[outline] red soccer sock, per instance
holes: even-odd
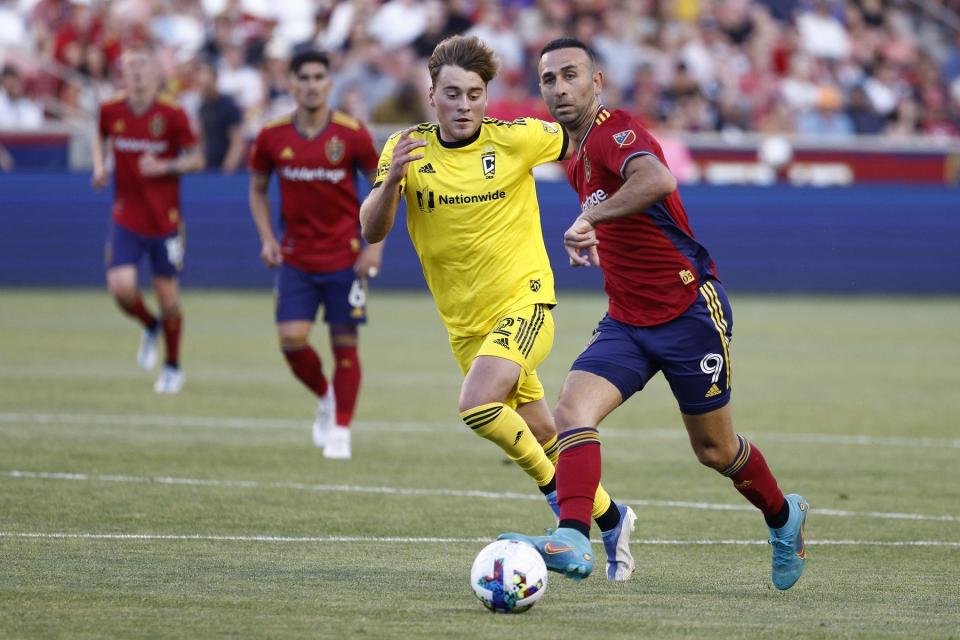
[[[731,478],[735,487],[742,495],[762,512],[764,516],[773,516],[780,512],[785,502],[785,498],[759,449],[738,434],[739,444],[739,450],[734,462],[720,473]]]
[[[171,314],[164,315],[162,318],[162,325],[164,337],[166,353],[165,365],[176,368],[179,368],[179,350],[183,321],[183,317],[180,311],[177,310]]]
[[[284,349],[283,354],[295,376],[306,386],[319,397],[327,392],[328,384],[323,372],[321,362],[317,354],[310,345],[297,349]]]
[[[119,307],[128,315],[138,320],[144,328],[151,331],[155,329],[157,325],[157,319],[146,307],[141,296],[138,292],[132,303],[126,303],[118,298],[116,301]]]
[[[595,428],[581,428],[567,431],[560,435],[558,442],[560,452],[556,472],[558,502],[560,506],[560,526],[565,526],[564,521],[573,520],[583,525],[588,532],[592,519],[592,513],[595,496],[601,475],[601,456],[599,435]]]
[[[336,402],[336,423],[340,426],[349,426],[353,416],[359,391],[362,375],[360,362],[356,346],[334,346],[333,348],[336,364],[333,381],[334,391]]]

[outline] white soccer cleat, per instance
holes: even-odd
[[[151,370],[156,366],[158,358],[158,351],[157,347],[158,331],[157,329],[152,330],[144,329],[142,335],[137,357],[138,366],[145,370]]]
[[[159,394],[177,394],[181,391],[185,381],[185,374],[178,368],[165,365],[159,377],[154,385],[154,391]]]
[[[326,445],[323,451],[324,457],[328,459],[338,459],[345,460],[351,458],[351,429],[347,427],[336,425],[328,432]]]
[[[629,546],[630,535],[634,529],[637,517],[633,509],[625,505],[618,505],[621,517],[620,522],[615,528],[602,534],[603,543],[607,554],[607,578],[611,581],[625,581],[630,578],[635,567],[635,561]]]
[[[334,393],[332,385],[328,385],[327,392],[319,399],[312,430],[313,441],[316,447],[323,448],[327,443],[328,436],[334,425],[335,421],[336,405]]]

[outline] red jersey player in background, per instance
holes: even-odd
[[[592,571],[589,532],[592,504],[601,473],[599,422],[662,370],[678,403],[689,440],[699,462],[732,479],[734,487],[764,515],[772,547],[772,581],[777,589],[790,589],[803,572],[806,554],[802,528],[810,505],[797,494],[784,496],[759,449],[734,431],[729,402],[731,393],[730,346],[733,324],[732,311],[708,251],[694,237],[673,176],[655,139],[624,110],[608,110],[600,103],[603,75],[591,50],[580,40],[562,37],[544,46],[539,65],[541,93],[550,111],[569,133],[577,155],[568,167],[568,178],[579,194],[581,213],[563,236],[571,266],[600,266],[610,304],[587,347],[575,360],[562,388],[554,419],[560,432],[557,488],[560,513],[559,528],[550,535],[535,537],[504,533],[503,537],[526,540],[539,549],[549,568],[580,580]]]
[[[363,173],[371,183],[379,160],[370,135],[360,122],[327,106],[332,83],[327,55],[321,52],[307,50],[291,59],[291,88],[298,108],[290,115],[263,127],[251,151],[249,205],[262,243],[261,258],[270,268],[276,268],[276,321],[280,347],[292,371],[319,399],[312,439],[328,459],[351,458],[350,425],[359,391],[361,372],[357,348],[358,325],[365,322],[365,278],[375,276],[381,264],[382,242],[361,247],[356,173]],[[320,358],[307,341],[320,305],[324,305],[324,320],[328,324],[335,365],[332,386],[324,374]],[[270,175],[276,171],[280,184],[282,241],[278,243],[273,230],[267,193]]]
[[[144,329],[137,361],[143,369],[153,369],[157,360],[157,336],[162,327],[166,349],[165,367],[153,388],[158,393],[179,393],[185,378],[180,367],[179,350],[183,320],[178,298],[178,273],[182,267],[184,248],[179,193],[180,174],[203,169],[202,154],[185,112],[173,101],[159,95],[159,76],[152,52],[143,45],[126,49],[121,60],[125,91],[100,106],[98,130],[93,139],[93,186],[99,190],[108,184],[105,153],[112,145],[115,168],[115,190],[111,224],[106,247],[107,282],[109,291],[123,311],[140,322]],[[138,266],[145,253],[149,257],[160,314],[159,321],[145,306],[138,288]]]

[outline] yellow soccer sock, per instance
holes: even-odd
[[[481,405],[460,413],[461,418],[474,433],[496,444],[531,477],[535,480],[538,486],[546,485],[554,476],[554,465],[546,455],[527,424],[517,412],[500,402]]]
[[[609,508],[612,502],[612,499],[602,485],[598,485],[596,493],[592,512],[592,516],[595,520],[601,517]]]
[[[598,485],[595,498],[592,514],[594,519],[601,517],[610,507],[612,500],[610,496],[602,485]],[[558,437],[554,436],[549,440],[541,445],[545,454],[554,466],[556,465],[559,455]]]
[[[554,435],[553,437],[541,445],[545,454],[554,466],[556,466],[559,456],[558,436]]]

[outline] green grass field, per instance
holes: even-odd
[[[723,478],[697,464],[685,439],[672,398],[661,377],[603,424],[605,484],[615,498],[633,505],[639,516],[634,548],[639,567],[628,584],[608,584],[602,571],[579,585],[552,574],[544,599],[526,615],[489,615],[470,592],[469,569],[475,553],[502,530],[537,531],[551,524],[550,512],[526,477],[458,421],[456,401],[460,379],[432,304],[426,295],[373,293],[361,342],[364,376],[351,462],[325,461],[309,440],[314,401],[289,373],[274,344],[270,293],[189,291],[185,297],[185,390],[179,397],[158,397],[151,391],[154,375],[135,368],[138,331],[101,292],[0,290],[0,637],[7,638],[801,638],[960,638],[960,302],[956,299],[734,297],[734,410],[738,428],[760,446],[785,490],[803,493],[812,503],[808,571],[793,590],[777,593],[769,583],[769,552],[762,520]],[[541,375],[553,401],[565,372],[604,308],[602,297],[563,295],[557,311],[557,344]]]

